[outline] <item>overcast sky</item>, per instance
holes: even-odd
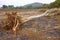
[[[45,3],[50,3],[56,0],[0,0],[0,6],[5,5],[12,5],[17,6],[21,6],[32,3],[36,2]]]

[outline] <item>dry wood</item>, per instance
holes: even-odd
[[[20,18],[17,14],[17,12],[14,12],[10,13],[6,13],[7,17],[7,20],[3,26],[4,29],[7,30],[13,30],[11,31],[16,32],[17,27],[21,24],[21,16]]]

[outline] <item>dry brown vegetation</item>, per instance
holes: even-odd
[[[46,32],[42,31],[41,29],[45,29],[43,24],[43,27],[42,26],[40,30],[35,28],[28,28],[25,26],[22,25],[23,27],[21,27],[21,25],[23,21],[22,20],[25,20],[27,18],[34,15],[39,15],[45,12],[46,10],[41,10],[39,9],[38,10],[36,9],[36,10],[28,10],[28,11],[27,10],[18,11],[16,12],[16,11],[14,11],[12,12],[11,10],[10,11],[0,11],[2,16],[1,19],[0,19],[3,25],[2,25],[2,28],[0,30],[3,29],[3,32],[5,32],[3,34],[5,33],[5,36],[4,35],[2,37],[0,37],[0,40],[8,40],[11,39],[11,40],[60,40],[60,37],[57,36],[57,37],[55,37],[52,35],[52,36],[48,36],[48,34],[46,34]],[[46,16],[46,19],[45,20],[48,20],[52,18],[52,19],[54,18],[57,19],[58,22],[60,22],[60,19],[59,20],[60,16],[56,16],[59,15],[60,12],[57,14],[51,17],[49,16],[49,18]],[[28,27],[31,27],[31,26],[35,27],[37,23],[38,25],[39,21],[41,21],[39,20],[38,22],[38,19],[35,21],[32,22],[32,25]],[[60,27],[59,27],[60,25],[55,28],[55,30],[60,30]],[[49,27],[50,27],[50,25],[48,25],[49,27],[47,27],[47,29],[45,30],[50,31],[50,28]],[[13,31],[15,34],[12,33]],[[54,12],[57,12],[57,11],[54,11]],[[25,29],[24,27],[26,27]],[[53,28],[51,30],[53,30]],[[7,31],[8,33],[6,33]],[[2,13],[4,13],[2,14]],[[27,16],[27,15],[29,15]],[[39,26],[37,25],[37,26]],[[10,32],[10,31],[12,31]],[[8,39],[8,38],[10,38]],[[43,17],[42,17],[43,18]],[[6,19],[6,20],[5,20]],[[3,22],[2,21],[3,21]],[[29,21],[28,22],[29,22]],[[37,21],[37,22],[36,22]],[[30,22],[31,23],[31,22]],[[29,24],[28,24],[29,25]]]
[[[21,22],[22,24],[21,17],[20,18],[17,14],[17,12],[13,12],[11,13],[6,13],[7,19],[3,24],[5,25],[2,26],[2,30],[3,29],[7,30],[5,31],[10,30],[8,31],[13,30],[11,31],[16,32],[17,27],[20,26]]]

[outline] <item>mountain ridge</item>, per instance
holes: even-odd
[[[28,4],[27,4],[23,6],[25,8],[30,7],[34,8],[37,7],[41,7],[45,4],[37,2],[36,2]]]

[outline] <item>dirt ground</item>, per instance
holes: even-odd
[[[18,31],[17,29],[16,33],[11,32],[13,31],[7,31],[9,30],[5,31],[0,30],[0,40],[60,40],[60,28],[56,28],[60,26],[60,19],[59,21],[60,16],[55,16],[53,17],[52,15],[52,18],[48,18],[48,15],[47,17],[43,16],[44,17],[39,18],[41,17],[33,19],[26,22],[21,25],[20,25],[22,29],[21,30],[19,26]],[[1,22],[1,21],[5,21],[7,17],[5,14],[6,13],[8,13],[17,12],[18,16],[21,16],[22,18],[22,20],[27,20],[25,19],[31,16],[38,15],[39,15],[45,12],[47,9],[25,9],[11,10],[7,10],[5,9],[3,10],[4,9],[0,10],[0,24]],[[0,25],[1,27],[1,23]]]

